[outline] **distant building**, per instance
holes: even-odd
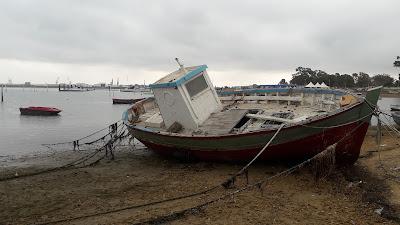
[[[105,88],[106,87],[106,83],[97,83],[92,86],[97,87]]]
[[[26,82],[25,81],[24,86],[31,86],[31,82]]]
[[[284,84],[280,84],[274,85],[262,84],[264,85],[258,85],[258,88],[262,89],[275,88],[286,88],[295,87],[295,85]]]

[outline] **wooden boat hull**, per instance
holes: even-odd
[[[397,106],[391,106],[391,111],[400,111],[400,106],[396,105]]]
[[[133,104],[141,100],[143,100],[143,98],[137,99],[121,99],[113,98],[112,101],[113,99],[113,104]]]
[[[398,111],[390,113],[392,114],[392,117],[395,123],[400,126],[400,112]]]
[[[62,110],[56,111],[46,111],[38,110],[34,110],[27,108],[20,108],[20,111],[21,115],[39,116],[57,116],[61,111]]]
[[[265,152],[260,156],[259,160],[287,160],[308,158],[324,150],[327,146],[337,143],[336,152],[337,164],[353,164],[358,158],[363,141],[369,125],[373,110],[370,105],[375,106],[380,93],[380,89],[367,94],[368,104],[364,101],[342,109],[338,112],[300,124],[289,125],[283,128]],[[275,134],[276,129],[263,130],[245,133],[214,136],[200,135],[185,135],[163,132],[159,132],[144,127],[127,124],[130,133],[141,142],[153,151],[162,155],[210,161],[247,161],[253,158]]]

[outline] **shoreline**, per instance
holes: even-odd
[[[383,91],[380,95],[381,97],[392,98],[400,98],[400,93],[387,93]]]
[[[0,182],[0,196],[1,203],[0,220],[5,224],[34,224],[97,213],[172,197],[204,190],[225,179],[242,167],[243,164],[202,162],[184,162],[174,159],[164,158],[142,149],[133,151],[127,147],[116,152],[115,160],[103,159],[98,164],[81,168],[73,168]],[[384,132],[381,150],[376,149],[374,130],[370,129],[365,139],[359,160],[350,168],[337,170],[327,178],[317,182],[309,165],[289,175],[272,181],[261,189],[252,189],[241,193],[232,198],[219,201],[199,211],[183,214],[166,221],[172,224],[248,224],[265,223],[288,224],[318,224],[325,223],[368,224],[372,223],[393,224],[397,223],[400,201],[397,179],[387,179],[387,171],[396,176],[397,163],[400,163],[400,147],[396,139]],[[77,219],[64,221],[56,224],[121,224],[141,222],[190,207],[232,190],[219,189],[209,194],[163,204]],[[8,175],[29,173],[64,164],[87,153],[66,151],[42,156],[34,156],[23,158],[20,165],[2,166],[2,176]],[[259,162],[249,169],[249,183],[254,182],[266,176],[271,176],[290,167],[287,163],[265,163]],[[246,184],[245,178],[239,177],[236,185],[238,189]],[[384,163],[384,171],[379,166]]]

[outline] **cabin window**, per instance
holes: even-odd
[[[203,75],[201,75],[197,77],[190,81],[185,85],[188,92],[190,96],[191,97],[192,97],[209,87],[208,86],[207,83]]]

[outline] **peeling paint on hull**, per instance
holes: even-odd
[[[381,88],[373,88],[367,94],[366,99],[350,105],[330,114],[310,119],[301,123],[293,124],[289,124],[283,128],[265,152],[260,156],[259,160],[281,160],[304,159],[309,158],[323,151],[330,145],[337,143],[336,150],[336,162],[339,164],[352,164],[358,159],[361,147],[380,93]],[[253,158],[264,146],[269,141],[276,131],[276,129],[267,129],[250,132],[234,134],[214,135],[188,135],[156,131],[145,127],[133,125],[126,123],[128,129],[131,134],[149,148],[155,152],[162,155],[196,159],[210,161],[247,161]]]
[[[364,124],[354,123],[343,127],[330,129],[320,133],[297,140],[284,143],[274,143],[260,156],[259,160],[287,160],[308,158],[322,151],[328,146],[335,143],[344,137],[346,133],[354,130],[351,135],[344,138],[336,147],[337,161],[340,164],[351,164],[355,162],[359,155],[361,146],[368,128],[369,123],[361,122]],[[219,149],[211,144],[215,138],[210,138],[204,137],[203,141],[210,144],[208,149],[197,149],[192,147],[189,140],[186,146],[180,146],[179,148],[160,142],[155,137],[152,141],[141,139],[139,136],[138,140],[140,141],[150,149],[159,154],[166,156],[172,156],[182,158],[186,158],[210,161],[247,161],[251,159],[260,151],[263,146],[246,148],[246,143],[236,149]],[[131,133],[141,132],[141,131],[130,129]],[[266,144],[269,139],[265,139]],[[218,140],[223,142],[226,140]]]

